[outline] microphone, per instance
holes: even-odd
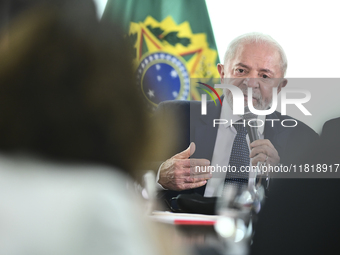
[[[257,171],[252,171],[249,173],[248,186],[248,191],[250,192],[253,202],[255,210],[258,213],[260,209],[259,207],[258,209],[259,201],[263,201],[260,198],[258,190],[257,181]],[[254,120],[256,121],[258,116],[250,111],[248,106],[247,105],[244,109],[245,112],[243,116],[243,121],[247,122],[246,127],[250,142],[251,143],[254,141],[259,139],[258,133],[257,130],[257,125],[253,126],[250,126],[249,123],[250,120]],[[257,170],[259,170],[259,165],[257,165]]]
[[[249,174],[248,189],[252,195],[252,196],[254,200],[254,204],[257,203],[261,203],[264,197],[264,190],[261,183],[262,181],[262,176],[258,181],[259,185],[256,184],[257,180],[257,172],[252,172],[252,170]],[[246,127],[250,142],[251,143],[254,141],[259,139],[259,136],[257,130],[257,125],[253,126],[250,126],[248,122],[251,120],[252,120],[256,121],[258,116],[250,111],[248,107],[248,106],[243,110],[245,110],[245,114],[243,116],[244,121],[246,121],[247,123]],[[269,178],[268,175],[265,179],[266,184],[266,188],[268,188],[269,184]],[[258,162],[257,168],[261,170],[261,171],[263,175],[262,168],[262,163]],[[256,211],[258,212],[261,208],[257,208]]]
[[[250,111],[248,107],[249,106],[245,107],[245,112],[243,116],[243,118],[247,123],[246,127],[248,134],[250,142],[251,144],[254,141],[259,139],[258,133],[257,130],[257,126],[250,126],[248,123],[249,120],[256,120],[258,116],[251,112]]]

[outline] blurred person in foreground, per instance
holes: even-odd
[[[128,47],[117,28],[100,25],[92,19],[79,19],[77,15],[45,5],[25,12],[13,22],[0,42],[0,223],[0,254],[163,254],[169,251],[154,235],[153,230],[143,217],[138,201],[127,187],[142,159],[148,156],[154,147],[151,128],[139,96],[135,89]]]

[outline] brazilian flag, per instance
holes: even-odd
[[[216,65],[219,61],[218,55],[205,0],[108,0],[102,19],[121,23],[133,46],[134,64],[137,79],[136,83],[140,88],[146,100],[153,106],[157,106],[161,101],[177,99],[182,100],[200,100],[199,84],[190,84],[190,78],[201,78],[206,80],[219,77]]]

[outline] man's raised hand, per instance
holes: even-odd
[[[271,142],[267,139],[260,139],[251,143],[250,146],[251,150],[250,157],[252,160],[252,166],[256,166],[258,162],[264,162],[268,165],[276,166],[280,161],[280,158],[277,151]]]
[[[159,177],[159,182],[164,188],[178,191],[196,188],[205,185],[208,179],[212,177],[209,167],[210,163],[208,159],[193,159],[189,158],[195,151],[195,143],[192,142],[189,147],[185,150],[177,154],[164,162],[161,167]]]

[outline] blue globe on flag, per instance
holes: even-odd
[[[178,99],[183,100],[188,99],[190,83],[188,72],[184,64],[178,57],[168,53],[160,52],[156,53],[153,53],[147,56],[142,60],[137,69],[137,84],[140,86],[145,98],[153,105],[156,106],[162,101]]]

